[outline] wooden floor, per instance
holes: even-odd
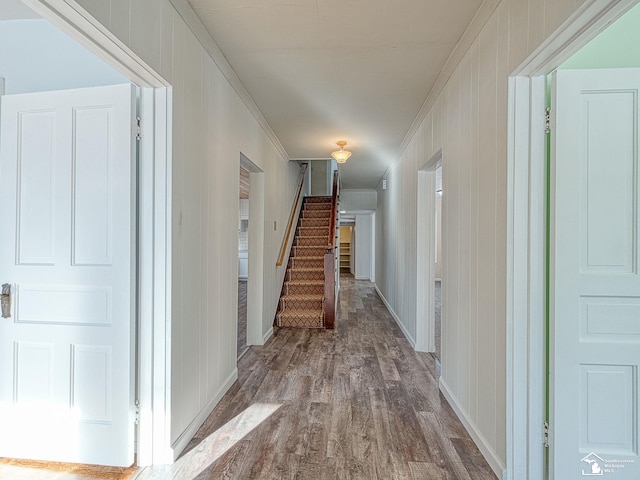
[[[212,413],[179,460],[172,466],[147,468],[135,474],[136,479],[281,479],[322,480],[328,479],[485,480],[496,478],[472,441],[438,390],[433,355],[415,353],[369,283],[342,277],[339,318],[336,331],[296,329],[281,330],[263,347],[251,347],[239,362],[239,379]],[[76,477],[55,476],[67,480]]]

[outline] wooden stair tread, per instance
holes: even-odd
[[[289,317],[289,318],[293,317],[310,318],[318,316],[322,316],[322,309],[311,310],[307,309],[286,309],[277,314],[280,317]]]
[[[312,280],[308,281],[300,280],[292,280],[288,281],[285,281],[285,284],[294,285],[304,285],[313,286],[324,285],[324,281],[320,281]]]

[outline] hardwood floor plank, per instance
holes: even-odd
[[[332,458],[345,458],[349,457],[351,444],[350,433],[352,429],[352,408],[350,402],[339,402],[336,404],[332,404],[329,422],[330,423],[327,442],[327,457]]]
[[[450,438],[447,437],[437,415],[431,412],[418,412],[418,418],[426,437],[430,431],[432,434],[431,439],[435,441],[435,445],[438,445],[439,454],[441,455],[441,461],[444,465],[446,470],[454,474],[454,478],[461,480],[471,480],[469,473],[462,462]]]
[[[410,473],[413,480],[446,480],[446,473],[442,471],[440,467],[434,464],[422,462],[409,462]]]
[[[408,464],[404,459],[402,454],[398,449],[400,446],[395,443],[392,434],[391,419],[389,413],[389,408],[385,396],[384,390],[370,388],[369,390],[378,455],[376,457],[378,469],[378,474],[384,476],[381,478],[388,478],[409,479]]]
[[[431,462],[432,458],[429,447],[421,430],[416,415],[405,390],[401,382],[388,382],[384,391],[387,405],[389,410],[389,416],[393,418],[393,422],[390,423],[392,438],[397,448],[403,456],[404,460],[412,462]]]

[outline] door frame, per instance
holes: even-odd
[[[546,473],[546,454],[544,444],[544,423],[546,419],[546,277],[546,232],[547,228],[545,111],[546,107],[546,75],[555,69],[638,2],[638,0],[587,0],[509,76],[507,184],[507,413],[506,469],[502,479],[544,480]],[[553,426],[550,427],[550,439],[553,440]]]
[[[417,189],[417,243],[416,260],[417,264],[416,299],[416,329],[415,350],[422,352],[436,352],[435,337],[435,250],[436,246],[435,233],[435,207],[436,185],[436,168],[442,165],[443,153],[440,149],[418,169]]]
[[[171,205],[172,93],[170,84],[95,19],[74,0],[21,0],[30,8],[69,35],[132,82],[141,88],[140,106],[141,130],[138,187],[138,277],[138,344],[131,347],[137,358],[137,408],[139,415],[136,437],[137,445],[136,452],[137,464],[141,466],[172,463],[174,457],[170,439],[170,397],[171,359],[170,350],[171,328]]]
[[[247,297],[247,345],[264,345],[273,333],[272,327],[263,335],[265,328],[263,324],[264,296],[264,247],[265,242],[264,228],[265,206],[264,208],[265,175],[263,171],[245,155],[240,151],[239,165],[249,171],[250,184],[249,207],[248,262]]]

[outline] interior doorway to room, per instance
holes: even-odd
[[[550,455],[551,477],[556,480],[574,475],[600,475],[613,472],[621,480],[640,478],[640,458],[637,450],[640,437],[638,374],[640,367],[640,286],[638,255],[640,248],[640,171],[638,167],[640,127],[638,100],[640,92],[640,55],[628,47],[630,42],[640,41],[640,8],[638,4],[565,62],[552,74],[549,187],[549,366],[549,421],[554,427],[554,440]]]
[[[249,257],[249,209],[250,187],[250,174],[248,170],[240,165],[239,200],[239,217],[238,240],[238,316],[237,339],[237,357],[238,359],[248,350],[247,335],[247,289]]]
[[[418,171],[417,220],[417,245],[416,260],[417,264],[416,301],[416,351],[433,352],[437,356],[438,362],[441,357],[440,343],[442,319],[441,308],[436,318],[436,299],[440,299],[441,295],[442,275],[440,269],[442,265],[443,249],[438,240],[441,236],[441,227],[442,159],[442,150],[438,150]]]
[[[638,2],[610,2],[586,10],[565,26],[537,57],[524,67],[521,76],[512,77],[510,86],[513,111],[509,169],[511,173],[509,234],[513,241],[513,253],[508,258],[508,272],[514,276],[509,286],[508,349],[512,355],[508,367],[508,431],[515,434],[506,440],[511,446],[508,478],[524,477],[556,480],[613,474],[622,480],[640,478],[640,458],[637,451],[640,429],[638,383],[640,360],[638,317],[640,298],[638,255],[640,248],[640,170],[638,166],[640,53],[628,45],[636,43],[640,26],[640,5],[620,14]],[[540,429],[535,425],[549,424],[549,450],[540,447]],[[550,106],[547,135],[539,126],[546,108]]]
[[[340,275],[353,275],[354,273],[353,267],[354,247],[353,249],[355,229],[352,220],[341,220],[341,223],[339,231],[340,253]]]
[[[138,159],[135,133],[137,89],[129,80],[50,23],[20,3],[6,0],[0,8],[0,54],[2,99],[0,129],[0,198],[4,207],[0,237],[0,268],[11,303],[0,326],[0,456],[78,463],[127,466],[134,462],[134,407],[137,396],[138,269],[137,230]]]
[[[12,293],[28,292],[12,299],[12,319],[21,316],[27,321],[19,323],[41,337],[30,340],[20,337],[22,364],[13,373],[23,374],[16,393],[14,384],[2,382],[0,443],[3,457],[14,454],[37,460],[63,459],[88,463],[130,465],[135,447],[137,465],[163,464],[171,460],[169,431],[163,428],[166,412],[156,412],[151,405],[168,402],[167,322],[166,299],[170,292],[170,198],[170,152],[167,134],[171,129],[169,84],[125,47],[106,36],[89,17],[80,16],[73,6],[62,2],[53,9],[38,1],[2,0],[0,7],[0,88],[8,95],[36,97],[41,93],[51,101],[57,92],[80,91],[86,101],[85,90],[139,87],[137,97],[128,94],[143,120],[138,126],[139,139],[136,143],[135,114],[127,115],[126,121],[112,118],[109,103],[103,99],[87,109],[84,99],[72,110],[77,122],[69,122],[68,111],[38,107],[18,120],[30,128],[20,130],[34,138],[49,131],[53,135],[75,128],[73,153],[60,162],[50,154],[68,147],[70,141],[57,138],[56,143],[28,141],[28,154],[32,167],[40,162],[56,168],[28,169],[28,162],[21,162],[22,183],[30,185],[29,195],[13,195],[13,203],[28,199],[24,209],[4,209],[7,216],[26,215],[29,221],[21,227],[9,219],[3,219],[3,226],[14,226],[0,231],[10,239],[0,241],[0,252],[9,247],[8,265],[44,267],[61,264],[72,256],[64,278],[50,273],[31,285],[19,285],[24,281],[8,278],[1,280],[10,284]],[[7,413],[22,399],[31,403],[37,395],[56,395],[47,406],[62,415],[49,416],[43,408],[27,420],[32,423],[61,420],[66,408],[66,420],[79,422],[78,429],[50,428],[55,438],[47,442],[42,423],[32,429]],[[83,439],[86,425],[119,425],[130,433],[113,448]],[[64,285],[73,271],[110,269],[128,249],[131,268],[127,277],[103,278],[97,285],[81,275]],[[88,333],[92,326],[107,325],[114,318],[130,330],[131,341],[116,341],[115,350],[100,342],[114,341],[109,335],[96,336]],[[124,166],[109,162],[120,153],[106,146],[112,132],[125,128],[132,141],[118,144],[135,159]],[[73,345],[53,355],[56,339],[45,332],[60,326],[80,335]],[[46,376],[55,376],[56,364],[68,361],[71,351],[72,385],[45,383]],[[125,393],[109,382],[109,372],[131,372]],[[114,292],[127,287],[132,314],[125,318]],[[16,359],[11,344],[6,351],[3,345],[0,366],[11,366]],[[15,174],[15,160],[3,154],[0,179],[5,178],[5,166]],[[18,263],[11,245],[19,241],[29,246]],[[47,194],[56,189],[50,209],[38,208],[39,216],[31,216],[32,207],[43,207]],[[115,393],[126,406],[125,413],[117,413],[111,397]],[[126,196],[132,207],[127,212],[110,204],[121,203]],[[66,117],[59,132],[53,128],[59,113]],[[135,401],[139,402],[141,415],[134,420]],[[74,163],[73,174],[64,174],[71,159]],[[16,425],[22,438],[13,434],[9,423]],[[62,401],[65,394],[73,395],[73,403]],[[129,189],[121,189],[123,180],[132,182]],[[45,310],[33,295],[44,297]],[[94,306],[93,313],[85,316],[81,313]],[[42,288],[53,277],[52,288]],[[120,240],[132,236],[126,247]],[[12,408],[6,408],[7,390]],[[8,270],[0,265],[0,271],[8,277]],[[42,314],[48,314],[49,322],[42,322]],[[1,325],[14,328],[6,319]],[[0,187],[3,196],[12,194]],[[28,433],[38,430],[37,439]],[[12,191],[22,184],[14,181]],[[106,224],[110,235],[103,236]]]
[[[434,288],[434,319],[435,325],[434,329],[435,355],[438,366],[441,360],[442,312],[442,300],[441,289],[442,281],[441,277],[442,265],[442,232],[441,234],[442,200],[443,193],[442,184],[442,166],[441,164],[436,167],[435,173],[436,177],[434,215],[433,220],[435,233],[434,236],[434,256],[435,268],[433,290]]]
[[[245,180],[240,181],[246,184],[246,199],[241,199],[242,213],[239,217],[239,232],[238,241],[239,245],[238,272],[239,288],[244,276],[246,291],[246,345],[262,345],[271,334],[269,330],[271,324],[267,319],[264,313],[264,254],[265,232],[265,173],[241,152],[240,155],[239,169]],[[246,270],[241,264],[245,259],[240,257],[240,248],[246,248]],[[243,228],[246,233],[242,233]]]

